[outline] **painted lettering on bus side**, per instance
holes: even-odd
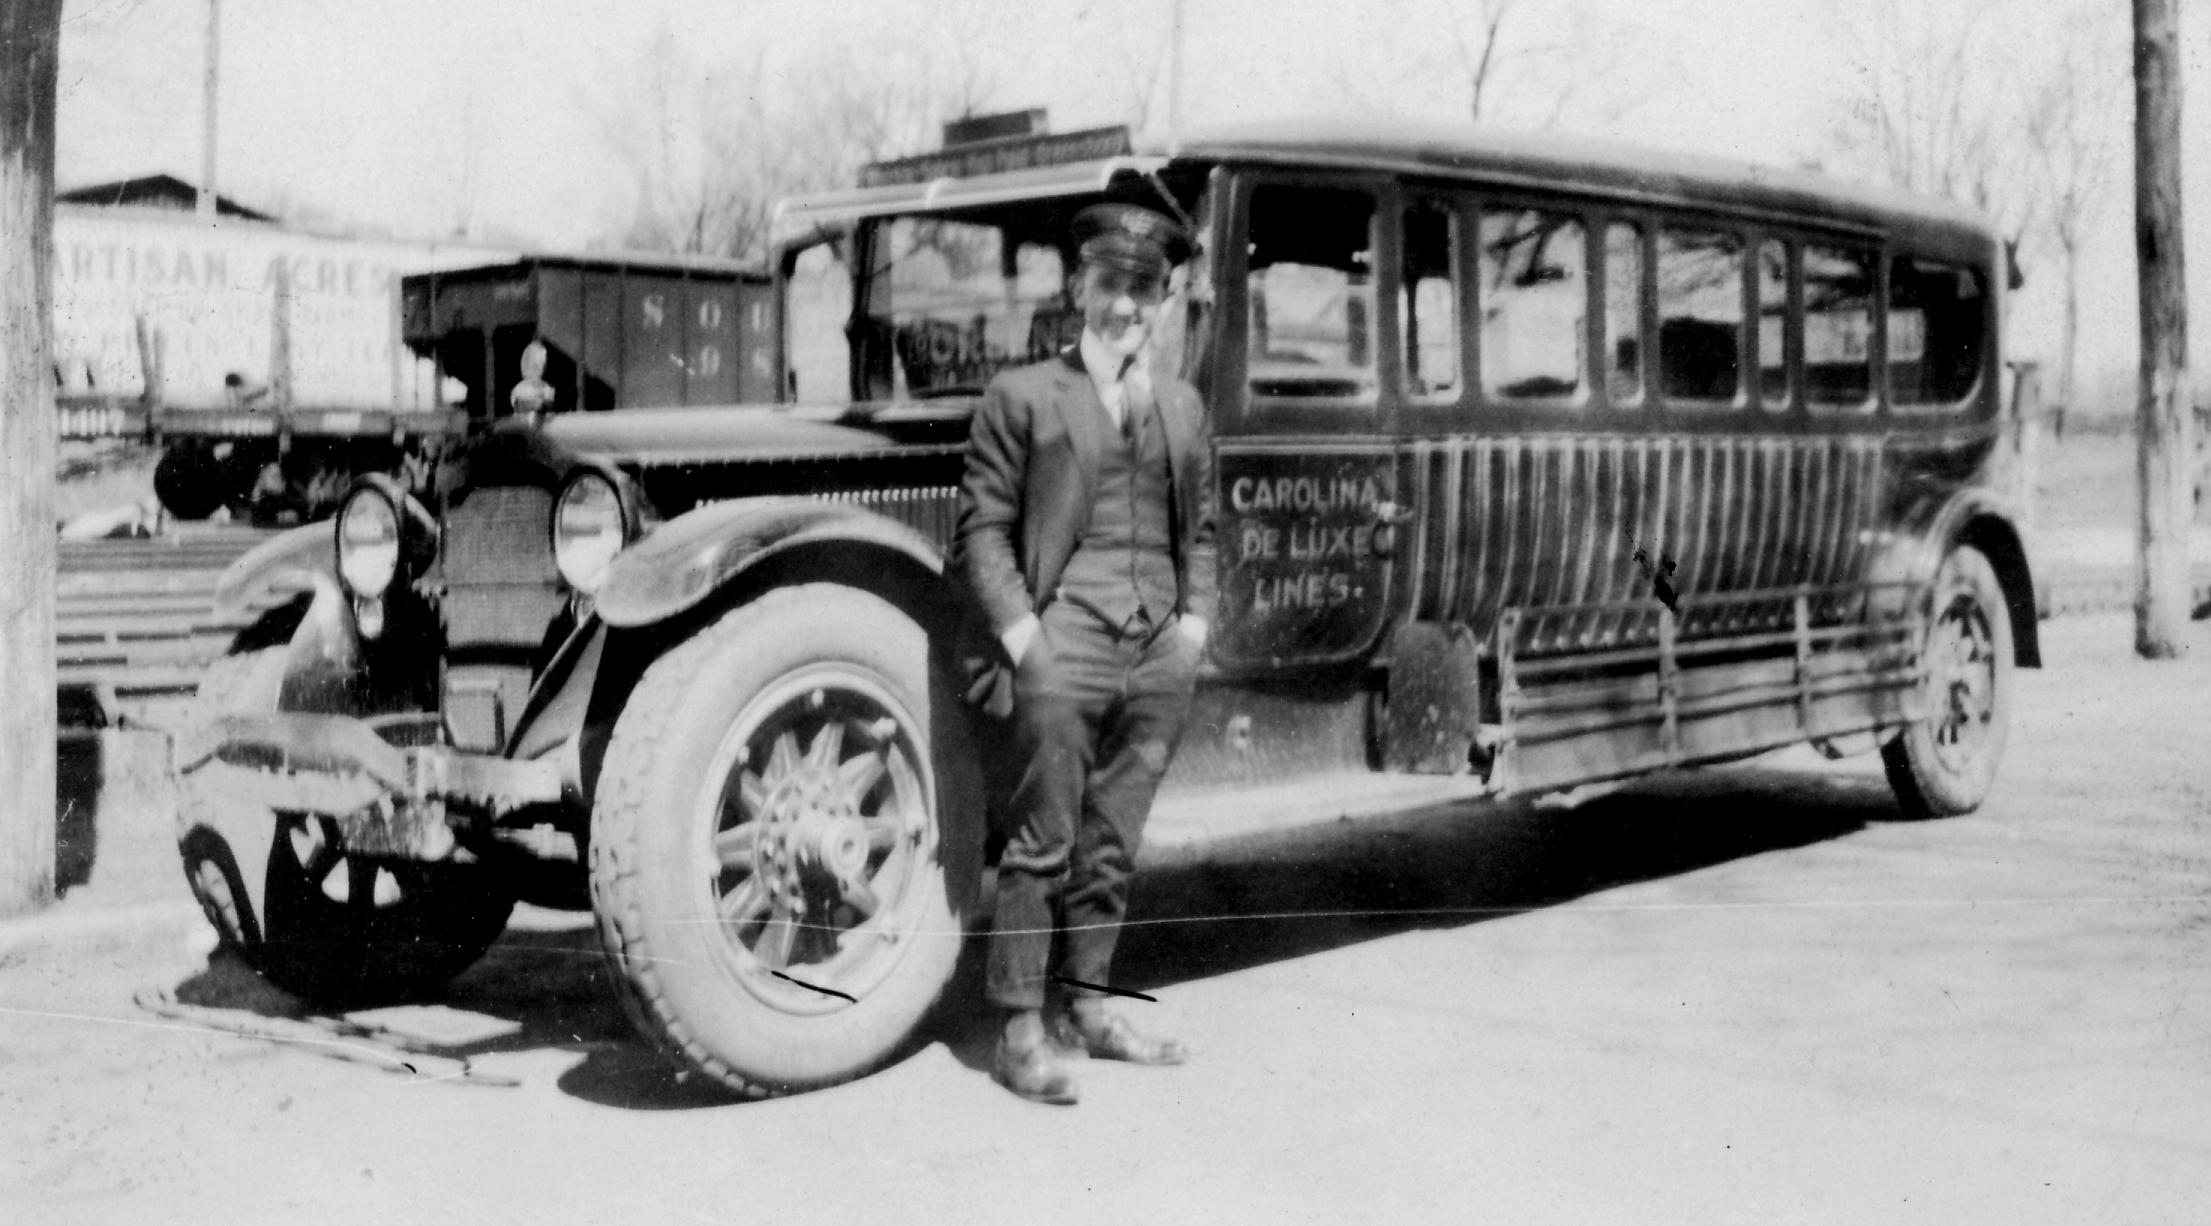
[[[1331,523],[1314,518],[1293,522],[1290,526],[1288,536],[1288,555],[1292,560],[1363,559],[1370,553],[1374,528],[1371,523]]]
[[[1336,625],[1337,611],[1364,598],[1373,580],[1375,530],[1380,508],[1388,496],[1381,474],[1359,471],[1341,458],[1284,459],[1267,462],[1292,470],[1231,473],[1224,482],[1228,538],[1237,569],[1229,590],[1230,603],[1251,619],[1239,628],[1271,654],[1280,635],[1326,651],[1321,642],[1342,637],[1346,643],[1365,631],[1351,624]]]
[[[1256,615],[1277,611],[1327,609],[1346,604],[1363,594],[1350,573],[1340,571],[1308,572],[1259,577],[1253,586],[1251,610]]]
[[[1272,478],[1237,477],[1230,485],[1230,502],[1232,509],[1240,513],[1259,511],[1290,511],[1322,514],[1371,507],[1382,501],[1378,483],[1372,478],[1348,477],[1321,478],[1280,476]]]

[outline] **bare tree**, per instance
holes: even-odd
[[[1155,95],[1170,57],[1168,46],[1173,36],[1172,30],[1163,28],[1158,39],[1149,41],[1123,41],[1111,59],[1119,75],[1119,110],[1123,120],[1133,131],[1141,131],[1149,125]]]
[[[986,63],[937,58],[928,43],[891,45],[830,44],[780,64],[757,50],[747,59],[705,63],[671,35],[653,40],[615,93],[594,101],[606,143],[633,178],[635,203],[622,241],[634,247],[746,259],[764,256],[773,204],[785,195],[851,185],[860,164],[932,146],[942,120],[988,105],[997,87]]]
[[[910,72],[921,65],[907,64],[906,68],[945,117],[973,115],[994,104],[1006,83],[1001,60],[993,55],[992,43],[1003,29],[1006,6],[996,0],[941,0],[930,8],[923,38],[904,44],[909,48],[921,48],[924,57],[940,66],[933,71]]]
[[[2047,205],[2032,148],[2018,137],[2018,116],[2029,111],[2035,85],[2014,56],[1991,55],[1990,48],[2002,45],[2003,10],[1990,0],[1932,6],[1901,0],[1872,0],[1849,10],[1842,29],[1844,54],[1863,86],[1840,107],[1830,138],[1839,161],[1853,163],[1899,188],[1943,196],[1976,206],[1994,218],[2011,258],[2019,260]]]
[[[2054,431],[2062,438],[2065,414],[2075,406],[2078,393],[2077,362],[2080,315],[2080,252],[2088,232],[2100,213],[2115,161],[2111,136],[2118,127],[2127,71],[2122,46],[2115,37],[2124,29],[2101,4],[2076,6],[2062,27],[2050,69],[2023,129],[2046,200],[2046,224],[2064,270],[2063,309],[2057,400],[2051,417]]]
[[[758,94],[758,53],[751,61],[713,69],[705,67],[671,29],[661,28],[597,107],[603,139],[634,182],[633,209],[622,241],[629,246],[682,253],[740,256],[748,253],[756,240],[759,206],[745,181],[751,161],[726,157],[731,148],[742,148],[742,129]]]
[[[50,329],[51,285],[50,255],[61,0],[12,0],[0,6],[0,490],[5,490],[5,511],[0,516],[0,692],[7,695],[11,710],[0,730],[0,915],[25,910],[50,902],[54,885],[57,711],[53,646],[57,550],[53,511],[56,450]]]
[[[1469,98],[1469,118],[1478,122],[1484,118],[1483,105],[1498,60],[1503,24],[1515,5],[1515,0],[1448,0],[1443,6]]]
[[[1453,95],[1471,121],[1545,130],[1569,125],[1602,126],[1612,123],[1649,96],[1652,79],[1640,61],[1633,68],[1622,60],[1621,48],[1648,46],[1613,16],[1602,17],[1578,0],[1398,0],[1376,11],[1366,27],[1382,55],[1402,65],[1406,79],[1435,83],[1435,92]],[[1396,98],[1378,91],[1373,77],[1342,66],[1335,75],[1336,91],[1354,106],[1393,112]]]

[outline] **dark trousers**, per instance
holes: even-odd
[[[1062,938],[1057,975],[1086,983],[1107,985],[1144,823],[1187,719],[1198,656],[1171,619],[1156,634],[1120,634],[1095,615],[1064,600],[1052,603],[1015,673],[1013,722],[1018,771],[1008,815],[1015,824],[1000,863],[986,979],[986,998],[1003,1009],[1036,1009],[1044,1003],[1055,928]]]

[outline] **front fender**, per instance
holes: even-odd
[[[258,544],[234,561],[219,577],[214,594],[217,615],[230,618],[241,617],[260,609],[315,591],[320,583],[336,589],[334,529],[326,520],[294,527]]]
[[[223,572],[215,590],[215,605],[220,615],[246,617],[307,598],[289,635],[279,710],[365,716],[395,712],[434,709],[438,630],[434,611],[411,593],[387,600],[384,632],[374,640],[363,637],[352,602],[335,573],[333,525],[327,520],[290,529],[251,549]]]
[[[335,523],[326,519],[295,526],[255,546],[228,566],[218,580],[214,595],[218,615],[238,617],[325,587],[338,588]],[[433,525],[438,521],[422,503],[388,477],[375,473],[363,479],[381,486],[388,496],[419,523]]]
[[[944,560],[933,544],[917,531],[854,504],[790,497],[738,499],[701,508],[670,521],[614,557],[594,598],[597,614],[609,627],[632,628],[653,625],[695,608],[758,565],[801,548],[834,541],[886,548],[905,556],[934,574],[943,574]]]

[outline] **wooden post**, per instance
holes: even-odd
[[[0,6],[0,695],[8,709],[0,724],[0,915],[29,910],[51,902],[54,890],[57,716],[53,649],[57,544],[54,493],[56,431],[50,330],[50,261],[60,0],[13,0]]]
[[[196,212],[204,219],[213,219],[218,211],[216,180],[218,139],[219,55],[221,20],[220,0],[208,0],[208,10],[203,71],[203,130],[202,173],[196,199]]]
[[[268,381],[268,398],[274,411],[285,416],[294,409],[293,367],[292,352],[294,300],[295,293],[290,258],[279,254],[275,260],[272,302],[272,326]]]
[[[2035,362],[2015,363],[2011,410],[2009,455],[2011,492],[2017,505],[2020,526],[2031,533],[2035,524],[2038,495],[2039,463],[2046,411],[2043,400],[2040,364]]]
[[[2135,93],[2136,235],[2142,349],[2138,409],[2140,514],[2138,540],[2141,559],[2136,606],[2136,651],[2143,658],[2166,659],[2180,655],[2189,618],[2189,535],[2192,519],[2192,424],[2186,352],[2186,305],[2181,213],[2181,65],[2178,46],[2178,0],[2133,0]]]

